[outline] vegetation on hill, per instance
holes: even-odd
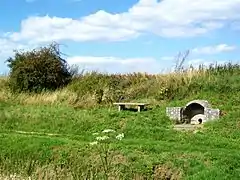
[[[229,64],[223,65],[213,65],[206,69],[201,67],[196,70],[186,70],[164,75],[156,75],[136,73],[123,75],[115,74],[104,74],[96,72],[91,72],[73,76],[70,83],[63,88],[52,91],[46,91],[37,93],[13,92],[9,89],[9,78],[0,78],[0,178],[16,174],[19,178],[46,179],[195,179],[240,179],[240,173],[240,68],[240,64]],[[167,106],[182,106],[192,99],[206,99],[212,104],[213,108],[220,108],[222,115],[220,119],[206,124],[200,129],[188,132],[181,132],[173,130],[173,123],[166,116],[165,110]],[[140,113],[129,111],[118,112],[116,107],[112,106],[113,101],[122,101],[151,102],[149,109]],[[113,129],[116,133],[125,136],[119,141],[110,141],[99,138],[95,136],[108,136],[111,131],[100,133],[107,129]]]

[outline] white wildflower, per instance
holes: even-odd
[[[96,145],[99,143],[96,141],[92,142],[91,141],[90,145],[93,145],[91,146]]]
[[[99,141],[103,141],[109,139],[109,137],[107,136],[99,136],[101,137],[96,137],[96,140]]]
[[[10,178],[14,178],[12,179],[17,178],[17,174],[15,172],[14,174],[10,174]]]
[[[94,137],[96,135],[99,135],[99,133],[93,133]]]
[[[115,132],[115,130],[110,129],[106,129],[101,132],[106,133]]]
[[[124,138],[124,133],[120,133],[122,134],[118,134],[116,137],[116,139],[121,140]]]

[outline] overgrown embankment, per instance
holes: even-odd
[[[10,99],[18,101],[21,103],[33,104],[44,103],[66,103],[74,106],[75,107],[92,107],[102,105],[110,105],[114,102],[125,101],[144,101],[156,104],[163,101],[181,100],[193,96],[197,98],[203,94],[206,95],[214,94],[217,96],[224,96],[230,93],[238,93],[240,90],[239,86],[240,80],[239,76],[240,72],[240,65],[236,64],[224,64],[226,65],[212,66],[207,69],[187,70],[183,72],[173,73],[165,75],[155,75],[139,73],[116,75],[112,75],[95,72],[91,72],[73,77],[72,82],[65,87],[54,91],[49,91],[36,94],[32,93],[11,93],[7,88],[7,79],[1,79],[1,100],[5,100]]]
[[[8,87],[8,78],[2,78],[0,84],[0,108],[1,112],[0,127],[0,174],[6,175],[15,173],[22,177],[31,177],[35,179],[112,179],[226,179],[239,179],[240,169],[240,157],[239,153],[240,145],[240,65],[227,64],[223,66],[214,66],[209,68],[163,75],[136,74],[116,75],[103,74],[94,72],[76,76],[72,80],[70,84],[58,90],[33,93],[13,93]],[[223,116],[217,121],[213,123],[207,123],[203,129],[198,131],[185,133],[177,132],[172,129],[172,124],[166,116],[165,111],[166,106],[181,106],[195,98],[208,100],[214,108],[221,109]],[[99,149],[89,144],[95,139],[92,134],[109,128],[116,130],[119,134],[124,133],[124,138],[118,142],[110,143],[110,148],[112,163],[106,166],[105,156],[99,156]],[[137,101],[152,102],[151,109],[145,112],[137,113],[128,111],[118,112],[115,107],[111,107],[113,101]]]

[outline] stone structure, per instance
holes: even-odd
[[[204,100],[195,100],[188,103],[183,107],[167,107],[166,109],[166,113],[169,118],[173,120],[175,120],[181,123],[194,124],[202,124],[210,120],[218,119],[220,114],[220,110],[218,109],[212,109],[211,106],[208,101]]]

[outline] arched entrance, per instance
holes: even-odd
[[[185,122],[190,123],[192,118],[197,115],[202,114],[203,116],[204,112],[204,108],[201,104],[197,103],[192,103],[190,104],[189,104],[184,108],[182,114],[183,112],[183,118],[187,121]],[[202,124],[202,120],[198,120],[201,122]]]

